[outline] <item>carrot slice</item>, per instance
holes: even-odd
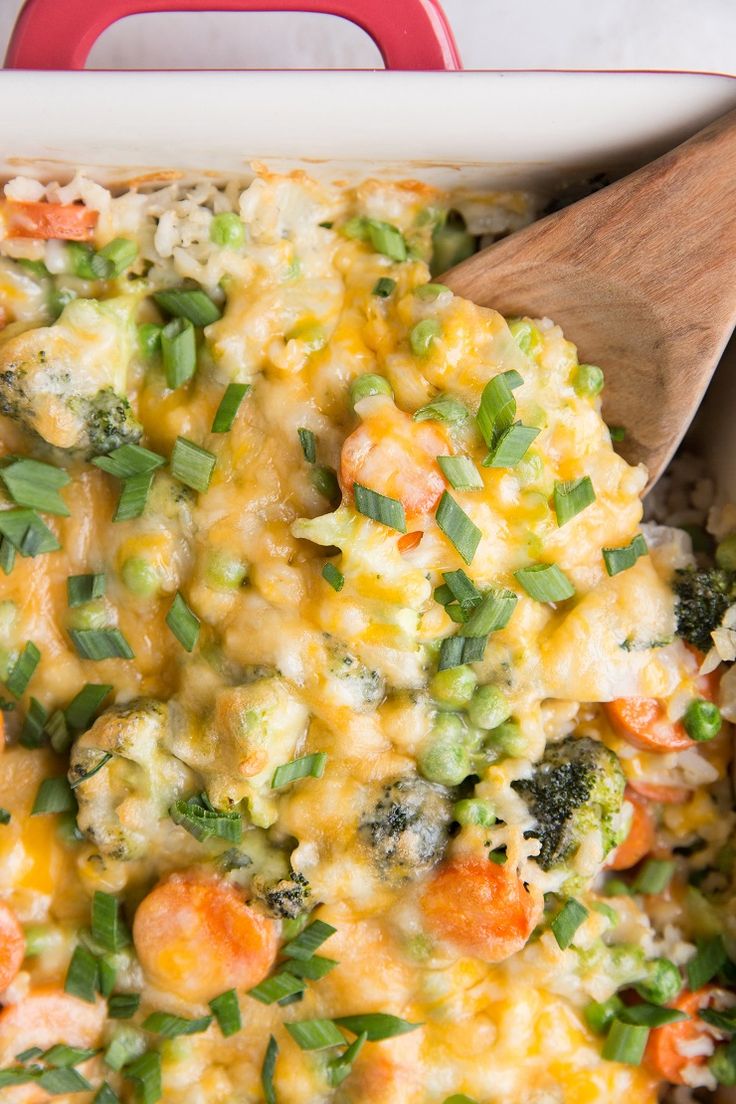
[[[605,704],[604,708],[610,723],[615,730],[632,744],[645,750],[662,753],[683,750],[694,745],[680,722],[673,722],[668,719],[663,701],[651,698],[621,698]]]
[[[42,202],[24,203],[6,200],[3,207],[7,236],[40,239],[60,239],[76,241],[88,241],[92,239],[94,229],[98,220],[98,212],[77,204],[62,205]]]
[[[424,892],[421,905],[427,927],[433,934],[452,943],[462,951],[488,962],[498,962],[511,956],[525,945],[542,915],[543,901],[540,892],[527,889],[515,872],[484,858],[468,855],[449,860],[441,867]]]
[[[665,804],[682,804],[688,801],[692,791],[686,787],[656,784],[640,780],[628,780],[628,787],[644,798],[650,801]]]
[[[191,1001],[206,1002],[225,990],[234,987],[248,989],[260,982],[268,973],[276,957],[278,937],[276,923],[248,906],[234,887],[222,881],[200,878],[192,874],[177,874],[156,886],[140,904],[134,919],[133,938],[140,962],[149,979],[158,986]]]
[[[709,1055],[686,1056],[681,1051],[682,1044],[694,1042],[704,1032],[704,1026],[697,1016],[698,1012],[709,1005],[717,989],[712,986],[707,986],[694,992],[685,991],[668,1006],[686,1012],[692,1018],[653,1029],[650,1033],[645,1054],[645,1061],[652,1071],[663,1080],[673,1084],[685,1084],[682,1073],[687,1065],[705,1065]]]
[[[399,552],[403,554],[412,550],[419,545],[424,534],[420,531],[415,531],[402,535],[398,540],[397,545]]]
[[[25,956],[25,938],[23,930],[12,908],[5,903],[0,902],[0,991],[6,989],[11,983],[19,972]]]
[[[625,796],[633,808],[632,818],[627,836],[622,842],[609,856],[605,864],[608,869],[619,871],[630,869],[643,859],[654,848],[655,838],[655,826],[654,819],[645,801],[627,788]]]
[[[57,989],[42,989],[30,993],[19,1002],[7,1005],[0,1014],[0,1063],[4,1065],[12,1061],[19,1052],[32,1046],[45,1050],[62,1040],[68,1045],[78,1047],[93,1047],[98,1044],[105,1020],[106,1008],[104,1001],[91,1004]]]

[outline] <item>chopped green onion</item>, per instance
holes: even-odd
[[[594,502],[596,497],[592,483],[588,475],[578,479],[569,481],[556,481],[554,485],[553,500],[558,525],[562,526]]]
[[[629,896],[633,893],[630,885],[622,879],[613,877],[609,879],[604,885],[602,891],[604,895],[608,897],[625,896]]]
[[[648,1039],[649,1029],[642,1025],[627,1024],[615,1017],[612,1022],[602,1050],[603,1059],[633,1065],[639,1065],[642,1060]]]
[[[183,385],[194,376],[197,365],[196,336],[192,323],[186,319],[176,317],[164,327],[161,333],[161,351],[167,386],[171,389],[175,389]]]
[[[383,221],[365,218],[355,218],[348,221],[343,227],[343,232],[346,236],[364,241],[369,240],[374,250],[397,262],[404,261],[407,257],[407,248],[403,235],[395,226]]]
[[[435,516],[438,526],[447,537],[467,564],[471,563],[481,539],[482,535],[481,531],[472,521],[448,492],[444,492],[440,500]]]
[[[393,391],[391,385],[385,377],[374,373],[365,373],[358,376],[351,381],[349,391],[350,402],[352,407],[365,398],[382,395],[393,398]]]
[[[416,287],[412,290],[415,297],[422,301],[433,302],[444,292],[449,291],[446,285],[439,283],[430,282]]]
[[[192,652],[197,642],[200,631],[200,620],[190,608],[178,590],[165,619],[168,626],[173,634],[188,653]]]
[[[640,1025],[650,1028],[654,1028],[688,1019],[688,1015],[680,1010],[644,1003],[626,1007],[617,1013],[617,1018],[624,1023]]]
[[[484,387],[476,419],[478,427],[485,442],[489,448],[493,447],[503,431],[512,426],[516,410],[516,401],[512,393],[513,380],[509,380],[508,373],[501,373],[490,380]]]
[[[524,425],[520,422],[516,422],[501,431],[495,439],[488,454],[482,462],[484,467],[499,468],[514,468],[522,461],[531,444],[541,431],[537,428]]]
[[[736,1008],[718,1010],[707,1008],[702,1009],[698,1011],[698,1018],[725,1033],[730,1034],[736,1033]]]
[[[327,1071],[327,1077],[331,1086],[338,1087],[351,1073],[353,1063],[367,1040],[367,1033],[363,1032],[346,1049],[343,1054],[328,1062]]]
[[[381,277],[376,282],[372,290],[373,295],[383,299],[390,297],[396,287],[396,281],[388,277]]]
[[[36,748],[43,745],[43,732],[48,716],[47,710],[40,701],[31,696],[19,739],[20,744],[27,748]]]
[[[637,534],[629,545],[615,548],[602,548],[602,554],[608,575],[613,576],[632,567],[641,556],[647,555],[648,551],[645,539],[641,534]]]
[[[273,1035],[271,1035],[265,1053],[261,1071],[261,1084],[264,1095],[265,1104],[277,1104],[273,1080],[275,1067],[279,1052],[279,1047]]]
[[[36,815],[67,812],[76,812],[76,802],[66,776],[44,779],[39,786],[30,815]]]
[[[0,511],[0,534],[25,558],[59,550],[61,546],[56,536],[33,509],[19,507]]]
[[[115,1027],[112,1038],[107,1047],[104,1054],[104,1062],[113,1069],[120,1071],[128,1063],[145,1052],[146,1042],[143,1033],[136,1028],[124,1025]]]
[[[203,327],[218,321],[222,316],[220,309],[203,290],[181,288],[156,292],[152,295],[156,303],[163,311],[176,318],[188,320],[192,325]]]
[[[686,966],[690,990],[696,991],[713,979],[727,963],[728,957],[722,936],[717,935],[698,941],[696,954],[692,957]]]
[[[72,791],[95,775],[106,766],[109,761],[113,758],[113,753],[107,752],[103,752],[98,762],[88,770],[77,774],[74,781],[69,784]]]
[[[98,983],[98,992],[105,998],[110,996],[114,988],[117,977],[117,967],[110,956],[101,956],[98,961],[99,978]]]
[[[252,388],[250,384],[240,383],[230,383],[226,389],[215,414],[211,429],[212,433],[224,433],[230,431],[242,401]]]
[[[300,427],[297,432],[305,460],[310,463],[316,463],[316,437],[313,431],[307,428]]]
[[[438,671],[440,671],[467,664],[480,661],[483,657],[487,643],[487,638],[482,636],[468,637],[457,635],[442,639],[438,664]]]
[[[102,703],[112,690],[112,686],[108,684],[97,684],[87,683],[71,701],[64,713],[67,724],[71,729],[86,730],[89,726],[90,722]]]
[[[41,655],[40,651],[32,641],[27,641],[5,680],[5,684],[9,692],[16,698],[22,697],[40,661]]]
[[[633,886],[634,892],[645,894],[660,894],[666,889],[670,882],[675,869],[675,862],[670,860],[648,859],[637,875]]]
[[[283,953],[285,957],[303,960],[310,959],[315,952],[338,929],[318,919],[312,922],[298,935],[284,946]]]
[[[177,437],[171,457],[171,473],[184,484],[199,492],[204,492],[208,489],[216,463],[216,457],[210,452],[202,448],[186,438]]]
[[[466,612],[470,611],[482,601],[482,594],[461,568],[453,571],[443,573],[447,589],[451,598],[456,599]],[[438,591],[443,588],[438,588],[434,595],[437,596]]]
[[[141,355],[144,360],[152,360],[161,350],[161,339],[163,327],[159,325],[150,323],[145,323],[138,326],[138,342]]]
[[[557,564],[540,563],[517,570],[514,575],[528,595],[535,600],[543,603],[563,601],[571,597],[576,593],[573,585]]]
[[[467,637],[484,637],[505,627],[513,614],[519,598],[513,591],[506,589],[489,590],[463,626],[463,635]]]
[[[10,823],[11,819],[11,812],[3,807],[0,807],[0,825],[4,826]]]
[[[459,490],[472,490],[483,489],[484,484],[480,474],[471,458],[466,456],[438,456],[437,461],[444,475],[454,489]]]
[[[63,1068],[45,1070],[37,1076],[36,1082],[42,1089],[50,1095],[57,1095],[68,1094],[91,1090],[92,1086],[89,1081],[85,1078],[74,1068]]]
[[[21,1067],[9,1068],[0,1070],[0,1089],[11,1086],[25,1084],[34,1080],[34,1075],[32,1071]]]
[[[615,994],[604,1002],[590,1002],[583,1010],[584,1018],[592,1030],[600,1034],[607,1032],[613,1020],[625,1006],[619,996]]]
[[[337,961],[323,956],[315,955],[305,960],[291,959],[280,968],[297,978],[312,980],[320,980],[340,964]]]
[[[71,739],[64,714],[61,710],[56,710],[49,718],[46,725],[46,734],[48,735],[51,746],[58,754],[62,754],[67,751],[71,743]]]
[[[406,533],[406,522],[404,508],[401,502],[395,499],[387,497],[356,482],[353,487],[356,510],[362,514],[402,533]]]
[[[264,1004],[269,1005],[298,993],[304,992],[305,982],[285,970],[268,978],[248,991],[248,995]]]
[[[416,323],[409,333],[409,343],[413,354],[418,357],[425,357],[429,355],[433,343],[441,335],[441,324],[437,319],[429,318]]]
[[[413,1023],[392,1015],[384,1013],[368,1013],[336,1018],[333,1022],[356,1036],[365,1033],[368,1041],[379,1041],[398,1036],[415,1030],[422,1025],[418,1023]]]
[[[276,768],[271,783],[271,788],[278,788],[300,779],[308,777],[320,778],[323,776],[328,756],[323,751],[306,755],[291,761]]]
[[[120,903],[116,897],[101,891],[95,891],[92,902],[91,917],[91,925],[92,935],[95,942],[108,951],[115,952],[130,944],[130,935],[126,926],[120,915]]]
[[[12,544],[5,536],[0,537],[0,568],[6,576],[12,572],[15,562],[16,550]]]
[[[339,501],[340,497],[340,489],[336,474],[333,468],[318,465],[312,468],[310,474],[310,481],[317,492],[333,504]]]
[[[103,1082],[98,1089],[93,1098],[92,1104],[119,1104],[119,1097],[107,1082]]]
[[[221,212],[213,217],[210,227],[210,239],[214,244],[233,249],[241,248],[245,239],[245,227],[239,216],[234,212]]]
[[[315,1051],[327,1049],[344,1044],[346,1040],[332,1020],[315,1018],[307,1020],[285,1023],[286,1029],[293,1039],[302,1050]]]
[[[69,630],[69,635],[79,656],[83,658],[97,661],[112,658],[134,659],[135,654],[119,629],[115,628],[107,629]]]
[[[121,492],[113,518],[114,522],[133,519],[142,516],[145,510],[150,490],[152,486],[154,475],[153,471],[130,477],[123,481]]]
[[[162,1097],[161,1068],[161,1059],[159,1053],[152,1051],[148,1051],[125,1066],[125,1076],[137,1082],[141,1104],[155,1104]]]
[[[469,1097],[465,1094],[459,1093],[461,1094],[454,1094],[451,1096],[446,1098],[443,1104],[477,1104],[477,1101]]]
[[[328,562],[323,567],[321,572],[322,576],[337,593],[343,588],[345,580],[343,574],[338,570],[334,564]]]
[[[131,1018],[139,1008],[141,997],[140,993],[121,993],[112,995],[108,998],[107,1005],[108,1017],[115,1019],[127,1019]]]
[[[190,798],[186,800],[179,799],[169,808],[169,817],[178,825],[182,827],[201,842],[211,838],[219,838],[234,843],[242,842],[243,827],[241,814],[236,811],[227,812],[215,810],[204,805],[201,798]]]
[[[98,962],[94,955],[80,943],[74,950],[68,969],[63,989],[69,994],[89,1003],[95,1003],[98,980]]]
[[[42,1060],[49,1065],[58,1068],[74,1066],[88,1060],[97,1052],[93,1049],[74,1047],[63,1044],[58,1044],[42,1053]]]
[[[67,600],[69,608],[75,608],[104,595],[106,591],[106,575],[102,573],[96,574],[85,574],[69,576],[67,580]]]
[[[166,463],[164,457],[141,446],[132,444],[128,444],[119,447],[106,455],[96,457],[92,460],[93,464],[109,474],[119,479],[124,480],[134,476],[153,471]]]
[[[117,277],[133,264],[138,255],[138,246],[134,241],[119,236],[108,243],[96,253],[94,260],[95,265],[105,270],[103,278],[108,279]]]
[[[70,477],[66,471],[36,460],[23,458],[16,460],[0,470],[0,475],[14,501],[21,506],[61,516],[69,516],[71,512],[59,493],[59,489],[70,483]]]
[[[469,413],[467,409],[460,401],[449,395],[444,395],[418,409],[413,416],[413,420],[420,422],[427,420],[432,420],[454,424],[459,424],[467,420]]]
[[[570,946],[578,929],[588,916],[588,910],[574,898],[568,898],[560,911],[551,922],[550,926],[560,949],[565,950]]]
[[[224,1037],[229,1037],[237,1033],[243,1027],[237,993],[235,989],[230,989],[217,996],[209,1002],[209,1006],[217,1021],[221,1032]]]
[[[153,1012],[147,1016],[142,1025],[144,1030],[160,1035],[165,1038],[174,1038],[180,1036],[196,1034],[206,1031],[212,1022],[213,1016],[207,1016],[191,1019],[164,1012]]]

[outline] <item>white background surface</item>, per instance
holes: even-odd
[[[444,0],[444,7],[452,23],[466,68],[544,67],[694,69],[736,74],[736,0]],[[94,49],[89,63],[103,68],[164,67],[368,67],[380,64],[378,52],[364,33],[351,25],[327,17],[292,15],[198,15],[136,16],[110,29]],[[3,53],[22,0],[0,0],[0,57]]]

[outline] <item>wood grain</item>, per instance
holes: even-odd
[[[688,427],[736,323],[736,112],[730,112],[666,155],[616,183],[478,253],[440,278],[458,294],[511,316],[551,317],[577,345],[581,361],[600,365],[605,371],[604,416],[609,424],[625,426],[627,435],[619,449],[632,462],[646,463],[651,484],[658,478]]]

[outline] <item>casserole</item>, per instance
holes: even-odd
[[[469,157],[466,151],[461,166],[455,166],[451,164],[427,165],[420,169],[415,163],[411,165],[412,174],[423,176],[431,183],[439,183],[445,186],[452,184],[460,184],[460,191],[478,192],[491,186],[507,188],[523,186],[530,189],[558,188],[563,178],[571,179],[584,169],[588,172],[596,168],[595,158],[586,158],[581,155],[580,147],[571,142],[559,163],[555,166],[532,164],[532,156],[539,156],[538,152],[534,155],[530,155],[529,163],[524,166],[503,166],[497,163],[489,170],[487,166],[467,163],[465,159]],[[381,158],[376,157],[375,163],[372,157],[362,157],[360,161],[354,161],[350,164],[342,162],[338,165],[333,159],[325,166],[316,166],[315,175],[332,176],[337,172],[344,173],[350,173],[353,179],[366,174],[366,162],[370,162],[370,172],[379,173],[388,180],[402,174],[398,162],[385,155]],[[149,159],[153,156],[151,144],[146,149],[146,142],[139,139],[135,146],[135,150],[130,152],[130,159],[126,162],[124,178],[130,180],[130,161],[133,161],[140,171],[154,167]],[[636,141],[626,141],[622,139],[611,154],[611,161],[616,162],[621,166],[627,161],[634,161],[637,156],[641,156],[641,148]],[[454,108],[469,106],[471,97],[477,94],[480,81],[476,80],[471,82],[464,82],[462,86],[465,90],[462,94],[460,99],[454,102]],[[498,150],[493,156],[500,161],[504,155],[514,148],[514,142],[518,139],[515,134],[508,133],[499,136]],[[219,160],[216,158],[207,165],[208,170],[223,173],[230,173],[237,170],[238,166],[229,165],[221,154]],[[201,174],[202,170],[202,165],[187,160],[167,158],[165,164],[178,164],[194,176]],[[283,147],[285,151],[283,158],[275,167],[288,169],[293,167],[296,155],[296,146],[288,146]],[[582,1076],[575,1087],[568,1087],[570,1093],[579,1095],[570,1095],[568,1099],[584,1099],[584,1093],[591,1091],[591,1083],[587,1084]],[[421,81],[412,87],[410,82],[402,86],[395,84],[394,96],[401,92],[422,93],[422,99],[426,97],[427,84],[423,88]],[[374,403],[371,407],[362,407],[360,413],[368,421],[375,416],[383,416],[381,412],[384,408],[375,405],[374,400],[369,398],[363,401]],[[231,95],[237,86],[227,80],[219,85],[217,92]],[[75,767],[80,771],[78,781],[84,781],[93,774],[82,765]],[[373,1091],[369,1090],[366,1099],[375,1100],[380,1099],[381,1087],[377,1085]],[[121,172],[113,166],[121,164],[121,156],[109,158],[113,164],[111,169],[108,165],[108,171],[114,174]],[[375,109],[375,98],[372,94],[368,97],[368,85],[363,92],[367,109],[369,99],[373,109]],[[33,169],[40,174],[51,167],[46,163],[33,164]],[[319,152],[327,155],[331,148],[328,142],[318,145]],[[300,534],[306,537],[317,532],[313,525],[311,529],[305,527]],[[460,152],[460,147],[453,147],[451,142],[448,147],[452,151],[447,155],[448,159]],[[373,827],[374,821],[369,821],[366,829],[376,837],[378,830]],[[112,92],[120,92],[126,85],[111,83]],[[537,151],[544,149],[542,135],[538,134]],[[53,147],[46,143],[44,151],[47,157],[54,152]],[[410,1098],[407,1094],[408,1089],[397,1089],[399,1097]],[[289,708],[288,701],[282,701],[280,707],[286,715]],[[267,93],[272,90],[263,85],[258,88],[258,93]],[[440,1086],[433,1085],[428,1087],[435,1096]],[[155,151],[158,163],[156,167],[161,168],[160,151]],[[431,770],[427,769],[424,775],[434,782]],[[364,227],[359,226],[354,236],[360,236],[364,231]],[[393,146],[394,158],[398,156],[398,142]],[[453,1063],[449,1061],[447,1072],[452,1073],[453,1069]],[[143,1080],[143,1069],[136,1067],[140,1076],[139,1080]],[[333,544],[332,540],[317,540],[317,543],[324,543]],[[102,151],[98,149],[95,156],[101,159],[103,155]],[[406,143],[402,137],[403,152],[406,157]],[[88,161],[92,159],[81,155],[79,161]],[[411,1099],[415,1099],[416,1089],[412,1087]],[[22,150],[22,155],[30,158],[31,154]],[[294,1086],[291,1091],[297,1099],[297,1091]],[[386,103],[386,111],[389,111],[390,96]],[[552,1031],[554,1025],[548,1024],[546,1030]],[[359,247],[356,257],[363,257]],[[557,940],[562,949],[562,935]],[[198,891],[191,888],[191,893],[194,897]],[[544,1015],[544,1009],[543,1004],[540,1008],[540,1014]],[[386,84],[387,94],[391,91],[390,85]],[[337,534],[334,543],[339,543],[339,534]],[[354,114],[356,107],[354,102],[351,106]],[[359,96],[359,91],[356,85],[355,95]],[[531,96],[538,90],[530,89]],[[452,1086],[448,1081],[447,1086],[448,1091]],[[115,181],[115,174],[108,178]],[[303,95],[305,86],[299,89]],[[415,151],[419,153],[419,147],[415,145]],[[385,187],[390,190],[390,184],[386,183]],[[477,78],[479,74],[468,75]],[[110,119],[105,121],[110,127]],[[577,157],[577,167],[573,162]],[[168,1028],[172,1030],[170,1019]],[[259,815],[266,816],[262,810]],[[407,127],[408,131],[412,131],[412,127]],[[435,297],[443,293],[434,293]],[[612,456],[610,464],[614,464]],[[99,175],[97,169],[94,175]],[[201,806],[207,812],[206,806]],[[590,1078],[595,1076],[590,1072]],[[39,79],[34,74],[34,79]],[[312,539],[317,539],[313,534]],[[149,910],[154,907],[149,905]],[[463,101],[462,96],[467,97]],[[280,160],[274,157],[274,161]],[[198,813],[201,819],[202,813]],[[451,116],[447,115],[448,121]],[[91,149],[88,144],[87,150]],[[307,451],[305,447],[305,457]]]

